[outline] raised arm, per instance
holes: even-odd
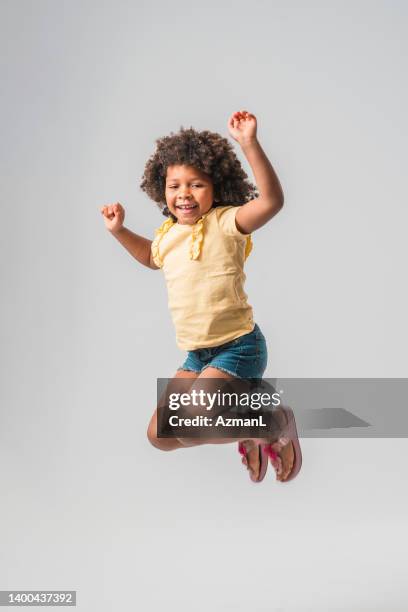
[[[256,117],[246,111],[242,111],[233,114],[229,119],[228,126],[230,134],[239,144],[251,167],[260,196],[256,199],[250,201],[240,207],[236,215],[236,226],[242,233],[249,234],[266,224],[283,206],[284,196],[279,180],[270,162],[258,141],[256,134],[257,124]]]
[[[146,266],[152,269],[159,269],[153,261],[151,253],[151,247],[152,241],[145,238],[134,233],[123,225],[125,215],[125,211],[121,204],[117,204],[104,206],[100,209],[105,221],[105,225],[108,230],[137,261]]]

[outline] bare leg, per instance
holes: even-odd
[[[217,437],[217,438],[198,439],[194,438],[180,438],[179,440],[183,446],[187,447],[200,445],[207,444],[221,444],[232,443],[237,441],[242,438],[221,438]],[[207,367],[197,378],[197,380],[210,379],[238,380],[236,378],[225,372],[216,368],[212,367]]]
[[[151,444],[160,450],[169,451],[174,450],[179,448],[183,448],[183,446],[177,438],[158,438],[157,435],[157,409],[156,409],[149,423],[147,432],[147,436]],[[175,374],[174,379],[183,378],[191,379],[191,385],[198,378],[199,374],[195,372],[191,372],[186,370],[180,370]]]
[[[148,426],[147,436],[152,445],[162,450],[173,450],[178,448],[196,446],[206,444],[223,444],[235,442],[241,438],[213,438],[209,439],[185,438],[157,438],[157,407]],[[217,379],[223,378],[231,381],[234,377],[216,368],[208,367],[200,374],[184,370],[178,371],[173,379],[182,378],[187,378],[191,380],[191,386],[187,385],[190,390],[193,385],[195,380],[208,378]]]
[[[262,442],[267,443],[272,443],[272,448],[278,453],[278,459],[272,464],[277,473],[277,480],[285,480],[291,471],[294,461],[294,448],[291,442],[284,446],[271,440],[265,439],[258,439],[256,440],[248,439],[243,442],[247,452],[247,458],[248,468],[252,473],[253,477],[257,480],[259,473],[260,467],[258,443]],[[180,445],[187,447],[208,444],[223,444],[234,443],[239,440],[242,441],[242,438],[217,438],[208,439],[184,438],[179,438]],[[234,377],[227,373],[216,368],[208,367],[199,376],[197,380],[208,378],[213,379],[217,379],[234,380]],[[285,418],[276,410],[276,417],[280,424],[280,428],[283,432],[285,425]]]
[[[206,439],[198,438],[157,438],[157,408],[150,421],[147,434],[148,438],[152,445],[161,450],[168,451],[186,447],[190,447],[207,444],[226,444],[235,443],[243,438],[210,438]],[[217,379],[234,380],[234,377],[227,373],[216,368],[208,367],[200,374],[182,370],[177,372],[174,378],[186,378],[191,379],[191,388],[194,384],[195,380],[208,378]],[[258,477],[260,467],[258,445],[256,440],[245,440],[245,446],[247,450],[248,468],[252,471],[254,478]],[[294,457],[292,444],[285,448],[278,452],[282,463],[282,472],[277,478],[282,481],[290,471],[293,464]]]
[[[169,451],[187,447],[191,447],[206,444],[228,444],[237,442],[241,438],[212,438],[206,439],[198,438],[157,438],[157,408],[150,421],[147,434],[148,438],[152,445],[161,450]],[[186,378],[191,379],[191,389],[196,379],[220,379],[233,380],[234,377],[216,368],[208,367],[200,374],[182,370],[177,372],[174,378]],[[248,440],[246,443],[248,454],[248,466],[254,473],[257,476],[260,467],[259,460],[259,453],[255,442]]]

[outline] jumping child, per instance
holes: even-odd
[[[153,241],[135,234],[124,226],[125,210],[120,203],[103,206],[101,210],[107,229],[140,263],[154,270],[162,268],[166,279],[170,311],[175,327],[178,347],[188,351],[186,359],[176,372],[175,378],[199,379],[261,379],[267,364],[267,349],[264,335],[256,323],[244,289],[244,263],[252,248],[251,234],[270,221],[282,207],[284,199],[281,186],[272,166],[257,140],[257,121],[254,115],[243,110],[231,115],[228,122],[229,134],[240,146],[253,172],[257,187],[250,183],[229,141],[217,133],[183,128],[177,133],[158,139],[156,150],[147,162],[140,187],[157,205],[167,219],[157,231]],[[292,410],[281,407],[277,412],[281,435],[272,439],[240,440],[238,448],[254,482],[261,482],[265,475],[269,456],[278,481],[286,482],[294,478],[300,470],[302,458]],[[205,443],[231,443],[233,439],[173,439],[157,437],[157,408],[148,427],[148,440],[160,450],[172,450]]]

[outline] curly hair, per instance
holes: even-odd
[[[192,128],[186,129],[182,127],[178,133],[163,137],[156,140],[156,150],[146,163],[144,173],[140,187],[148,195],[150,199],[157,203],[163,215],[176,219],[167,207],[165,197],[165,182],[168,167],[172,165],[190,165],[207,174],[212,179],[214,194],[214,207],[226,204],[238,206],[259,196],[256,186],[249,182],[248,177],[241,165],[230,142],[219,134],[205,130],[200,132]]]

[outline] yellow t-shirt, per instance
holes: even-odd
[[[254,327],[252,307],[247,303],[247,296],[244,290],[245,275],[243,271],[244,262],[251,248],[250,235],[242,234],[236,227],[235,216],[239,207],[227,205],[212,208],[193,225],[174,223],[169,218],[156,232],[156,237],[152,244],[152,255],[156,265],[163,268],[168,292],[168,304],[176,331],[177,346],[184,350],[192,350],[217,346],[232,340],[252,331]]]

